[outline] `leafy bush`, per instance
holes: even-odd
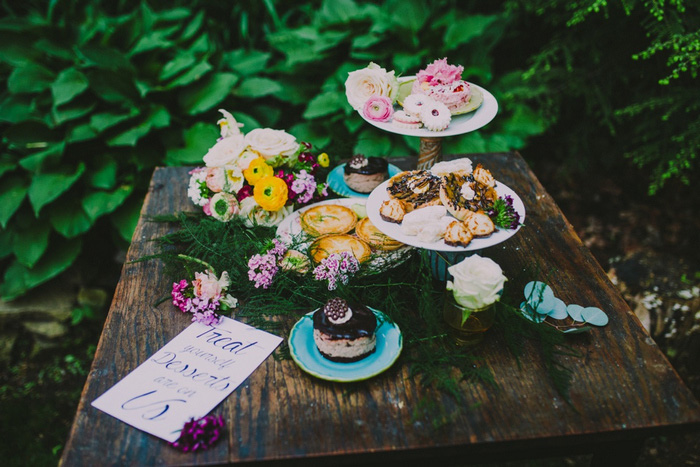
[[[233,2],[134,0],[109,3],[83,0],[3,6],[0,22],[0,217],[0,258],[4,272],[0,296],[12,299],[67,270],[91,244],[107,249],[130,240],[152,169],[158,165],[195,165],[217,138],[218,107],[229,109],[248,131],[261,126],[285,129],[339,159],[358,153],[387,156],[417,153],[418,139],[384,133],[367,124],[347,104],[343,90],[347,73],[373,62],[407,76],[439,57],[465,66],[465,78],[488,88],[499,101],[499,116],[481,131],[444,140],[446,154],[540,148],[525,156],[557,162],[621,160],[625,153],[639,164],[657,167],[653,188],[671,176],[685,177],[698,148],[697,30],[697,5],[683,7],[681,1],[641,8],[631,0],[608,7],[604,0],[512,0],[505,2],[390,0],[375,2],[354,0]],[[670,61],[670,72],[658,73],[667,65],[657,59],[663,55]],[[670,74],[669,86],[658,85]]]

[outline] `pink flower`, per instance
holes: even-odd
[[[223,191],[226,181],[226,174],[224,168],[220,167],[210,167],[207,171],[206,180],[206,184],[209,189],[213,192],[217,193]]]
[[[221,278],[217,278],[217,276],[209,271],[204,272],[206,273],[195,273],[195,279],[193,282],[195,296],[201,299],[208,300],[218,299],[226,288],[230,285],[230,280],[227,272],[226,271],[222,273]]]
[[[393,113],[393,107],[391,99],[385,96],[380,96],[371,96],[365,103],[363,109],[363,115],[370,120],[380,122],[385,122],[391,120]]]
[[[461,75],[464,69],[461,65],[459,66],[449,65],[446,58],[440,60],[436,60],[431,64],[427,66],[425,70],[419,71],[416,76],[419,83],[427,82],[430,86],[450,84],[461,79]]]

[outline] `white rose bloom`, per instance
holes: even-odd
[[[350,72],[345,83],[346,93],[347,100],[355,111],[361,109],[367,100],[372,96],[384,96],[390,98],[394,103],[398,94],[399,85],[396,77],[394,71],[388,72],[385,69],[374,63],[370,63],[370,65],[366,68]]]
[[[248,227],[252,227],[256,225],[271,226],[276,226],[293,211],[293,206],[285,206],[274,212],[264,210],[255,200],[253,196],[250,196],[241,201],[240,206],[240,214],[243,218],[244,222]]]
[[[447,281],[447,289],[452,290],[457,303],[466,308],[473,309],[481,309],[499,300],[500,294],[507,279],[503,274],[501,267],[495,262],[489,258],[483,258],[475,254],[468,257],[459,263],[448,268],[448,272],[454,277],[454,281]]]
[[[241,134],[238,134],[221,139],[213,146],[209,150],[203,159],[207,167],[221,167],[234,164],[246,147],[245,137]]]
[[[279,156],[291,156],[298,150],[299,145],[295,137],[282,130],[276,130],[268,128],[262,129],[254,129],[245,136],[245,140],[250,149],[258,153],[267,160],[273,159]]]

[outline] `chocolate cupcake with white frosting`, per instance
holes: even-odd
[[[313,314],[313,332],[315,344],[324,358],[336,362],[352,362],[360,360],[373,353],[376,348],[376,337],[377,319],[373,312],[366,306],[354,303],[350,305],[342,298],[336,297],[329,300],[325,305]]]
[[[358,154],[353,156],[344,168],[344,179],[347,186],[353,190],[360,193],[370,193],[375,188],[383,182],[388,175],[388,163],[386,159],[378,157],[366,157],[362,154]]]

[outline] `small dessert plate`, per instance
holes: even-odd
[[[327,182],[330,189],[340,196],[347,197],[358,197],[367,198],[370,193],[361,193],[353,190],[345,184],[344,175],[344,168],[346,164],[344,163],[334,168],[327,176]],[[392,164],[388,164],[388,169],[389,177],[391,177],[402,171],[400,168]]]
[[[385,314],[377,310],[370,308],[377,315],[378,326],[376,332],[376,349],[374,353],[359,361],[347,363],[333,362],[323,357],[316,347],[313,336],[313,312],[308,313],[297,322],[292,329],[288,340],[292,358],[302,370],[320,379],[336,382],[353,382],[366,380],[379,374],[391,367],[400,355],[402,348],[402,335],[397,325],[388,319]]]

